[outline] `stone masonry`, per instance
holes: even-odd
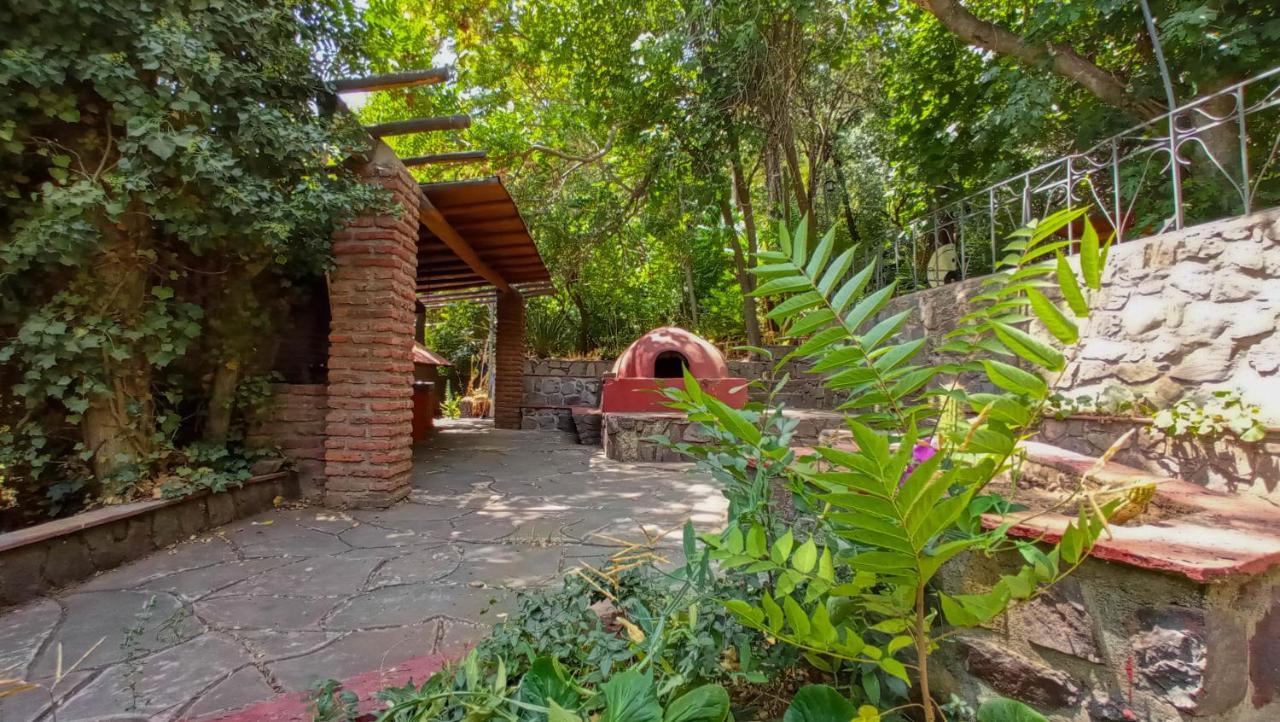
[[[1266,418],[1280,420],[1280,213],[1278,208],[1235,219],[1217,222],[1120,244],[1112,248],[1101,291],[1094,300],[1093,316],[1081,331],[1081,339],[1058,390],[1069,397],[1098,393],[1110,386],[1122,386],[1143,394],[1162,407],[1195,390],[1234,389],[1262,407]],[[973,279],[896,298],[882,310],[879,319],[909,308],[914,312],[901,333],[904,338],[929,337],[925,352],[917,361],[926,365],[940,360],[931,353],[966,310],[965,300],[981,286],[982,278]]]
[[[387,507],[408,495],[412,462],[411,435],[413,362],[412,349],[415,320],[416,247],[418,220],[419,187],[387,146],[380,144],[363,173],[370,183],[379,184],[391,192],[399,213],[359,217],[334,234],[333,245],[336,267],[330,278],[331,329],[325,443],[326,505],[342,507]]]

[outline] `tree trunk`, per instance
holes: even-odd
[[[730,237],[733,256],[735,273],[742,295],[742,310],[748,345],[760,346],[762,339],[757,314],[756,299],[751,295],[755,288],[754,277],[748,272],[746,260],[734,226],[732,210],[728,199],[723,197],[719,201],[723,221]]]
[[[130,354],[120,360],[102,350],[104,389],[91,397],[82,420],[83,439],[88,450],[92,452],[94,473],[99,480],[109,477],[124,468],[144,460],[149,453],[154,423],[154,409],[150,386],[150,363],[139,351],[121,345]],[[146,248],[150,229],[150,221],[140,200],[132,198],[118,225],[104,216],[98,220],[105,250],[91,277],[84,279],[86,288],[95,289],[102,315],[114,319],[122,328],[130,329],[136,325],[147,300],[147,266],[141,252]]]
[[[219,365],[215,371],[210,391],[208,414],[204,437],[206,441],[220,444],[225,443],[228,437],[231,424],[235,393],[239,380],[239,364],[235,362],[227,362]]]
[[[577,343],[578,353],[584,355],[588,354],[591,350],[590,345],[590,327],[589,316],[586,304],[580,293],[572,290],[569,295],[572,302],[579,312],[578,338]]]
[[[693,258],[685,258],[683,265],[684,276],[688,299],[691,325],[696,329],[699,325],[699,312],[692,270]]]

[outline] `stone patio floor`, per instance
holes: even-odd
[[[726,505],[712,481],[683,465],[626,464],[605,459],[599,448],[578,446],[569,435],[552,432],[499,431],[480,421],[445,422],[431,440],[416,449],[411,499],[389,510],[339,512],[318,508],[281,509],[236,522],[26,605],[0,612],[0,677],[23,678],[50,686],[61,653],[64,670],[89,653],[49,694],[37,691],[0,699],[0,722],[38,721],[55,720],[167,720],[195,718],[306,688],[315,678],[346,678],[474,641],[504,616],[519,588],[552,583],[583,561],[602,560],[613,551],[598,534],[639,539],[638,521],[651,530],[677,528],[690,518],[701,530],[722,524]],[[662,542],[678,548],[679,528]]]

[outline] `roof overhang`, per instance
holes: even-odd
[[[425,304],[434,305],[436,300],[490,297],[497,292],[515,290],[529,296],[549,291],[551,278],[512,198],[499,177],[472,180],[421,184],[417,292]]]

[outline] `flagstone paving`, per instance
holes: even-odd
[[[569,436],[552,432],[500,431],[477,421],[448,422],[415,453],[414,489],[408,501],[388,510],[339,512],[317,508],[281,509],[242,520],[22,606],[0,611],[0,676],[40,682],[46,689],[0,699],[0,722],[46,721],[55,720],[170,720],[191,718],[306,688],[315,678],[347,677],[471,642],[506,614],[518,589],[550,584],[581,563],[611,554],[610,542],[599,535],[639,539],[639,522],[651,530],[678,529],[662,543],[678,547],[680,525],[689,518],[701,529],[722,524],[726,505],[711,480],[680,465],[627,464],[606,460],[598,448],[577,446]],[[60,651],[63,670],[85,655],[73,671],[53,686]]]

